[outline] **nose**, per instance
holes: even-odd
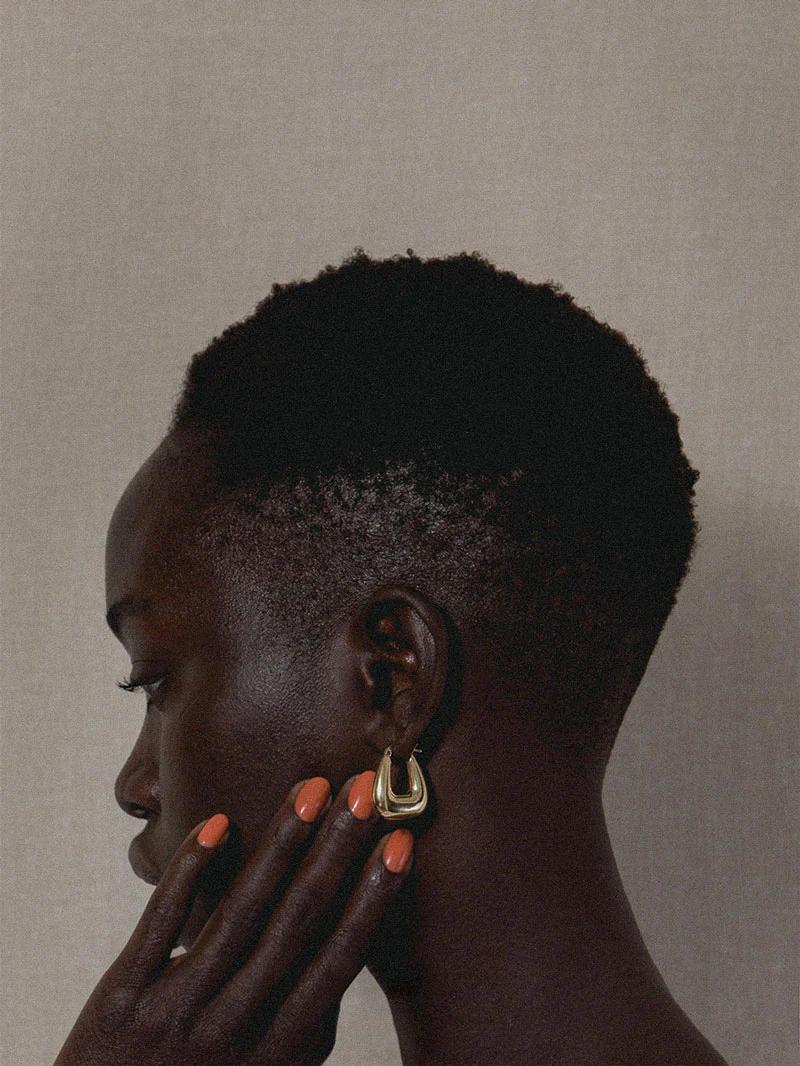
[[[143,756],[134,748],[115,781],[114,792],[117,803],[125,812],[133,817],[144,818],[160,813],[160,792],[158,770],[153,760]]]

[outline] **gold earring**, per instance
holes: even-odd
[[[412,753],[407,761],[407,771],[410,789],[409,793],[395,794],[391,785],[391,747],[387,747],[381,759],[373,784],[373,802],[378,812],[387,820],[396,820],[415,817],[419,815],[425,810],[428,798],[426,782],[420,766]],[[422,751],[418,747],[413,751]]]

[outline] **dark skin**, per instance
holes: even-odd
[[[133,676],[167,677],[147,690],[153,705],[115,787],[119,804],[148,824],[131,854],[140,874],[165,885],[181,848],[199,852],[191,831],[217,810],[230,818],[230,831],[184,896],[186,919],[170,935],[188,951],[179,962],[161,959],[160,982],[181,977],[177,998],[201,1017],[200,1004],[225,988],[223,972],[244,975],[222,1004],[267,1003],[244,1013],[254,1038],[267,1034],[250,1055],[205,1047],[205,1063],[323,1062],[334,1042],[340,996],[364,963],[387,994],[405,1066],[529,1066],[533,1064],[722,1064],[723,1060],[673,1000],[645,947],[626,897],[609,841],[601,799],[604,759],[592,759],[540,742],[533,722],[489,692],[488,673],[468,637],[459,643],[458,709],[434,749],[419,756],[432,798],[424,816],[399,823],[347,821],[346,796],[355,774],[376,768],[387,744],[403,764],[447,700],[456,653],[451,624],[424,590],[386,578],[329,637],[324,655],[291,657],[291,642],[256,604],[251,590],[222,555],[212,558],[190,546],[200,497],[212,478],[208,456],[184,432],[165,439],[129,485],[112,517],[107,546],[107,598],[113,626],[133,661]],[[255,989],[239,943],[228,944],[214,923],[243,866],[261,887],[238,904],[270,921],[258,973],[284,976]],[[288,819],[299,782],[317,775],[332,782],[334,808],[280,859],[267,853],[277,820]],[[111,1057],[82,1028],[58,1064],[148,1062],[148,1016],[159,1000],[142,996],[128,1057]],[[415,834],[413,864],[406,874],[392,875],[380,864],[380,842],[399,824]],[[312,862],[293,876],[294,908],[279,894],[304,855]],[[344,823],[328,849],[323,846],[335,805]],[[227,962],[201,967],[211,943]],[[326,939],[343,917],[350,938]],[[634,693],[643,669],[631,669],[626,698]],[[275,1002],[289,1005],[270,1031]],[[314,1010],[313,1033],[296,1019]],[[394,768],[395,789],[403,788],[406,777]],[[171,1048],[164,1061],[187,1063]],[[291,969],[280,971],[279,957],[293,959]],[[124,985],[124,965],[110,979]]]

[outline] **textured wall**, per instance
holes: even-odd
[[[788,218],[796,205],[794,5],[788,2],[393,2],[29,2],[4,4],[4,442],[6,521],[2,626],[6,660],[3,705],[4,1063],[22,1066],[51,1062],[94,984],[125,942],[151,891],[131,875],[125,855],[133,824],[115,805],[111,786],[141,724],[114,685],[127,663],[103,623],[103,541],[109,514],[125,482],[159,439],[188,357],[265,295],[272,283],[310,275],[360,245],[379,257],[412,248],[421,256],[474,250],[533,281],[553,278],[639,345],[678,413],[687,456],[703,472],[696,491],[703,530],[695,563],[622,729],[606,787],[610,824],[624,879],[647,942],[676,997],[733,1066],[785,1066],[794,1060],[790,775],[797,644],[796,323],[790,289],[799,266]],[[387,1006],[366,972],[347,993],[333,1064],[361,1066],[400,1062]]]

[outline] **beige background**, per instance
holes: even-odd
[[[105,523],[124,484],[159,439],[188,357],[265,295],[273,282],[311,275],[361,244],[374,256],[413,249],[422,256],[475,249],[532,281],[553,278],[637,343],[678,411],[687,455],[702,472],[698,492],[701,540],[696,560],[622,729],[605,788],[610,824],[624,880],[648,944],[677,999],[734,1066],[785,1066],[795,1059],[795,1019],[792,750],[795,741],[798,559],[796,282],[798,261],[789,219],[796,208],[796,23],[791,2],[367,2],[4,2],[4,352],[3,771],[3,1064],[50,1064],[95,983],[121,948],[151,892],[128,869],[125,850],[135,827],[113,802],[112,783],[139,730],[139,713],[113,685],[128,664],[102,622]],[[388,1007],[365,972],[346,995],[334,1065],[398,1064]]]

